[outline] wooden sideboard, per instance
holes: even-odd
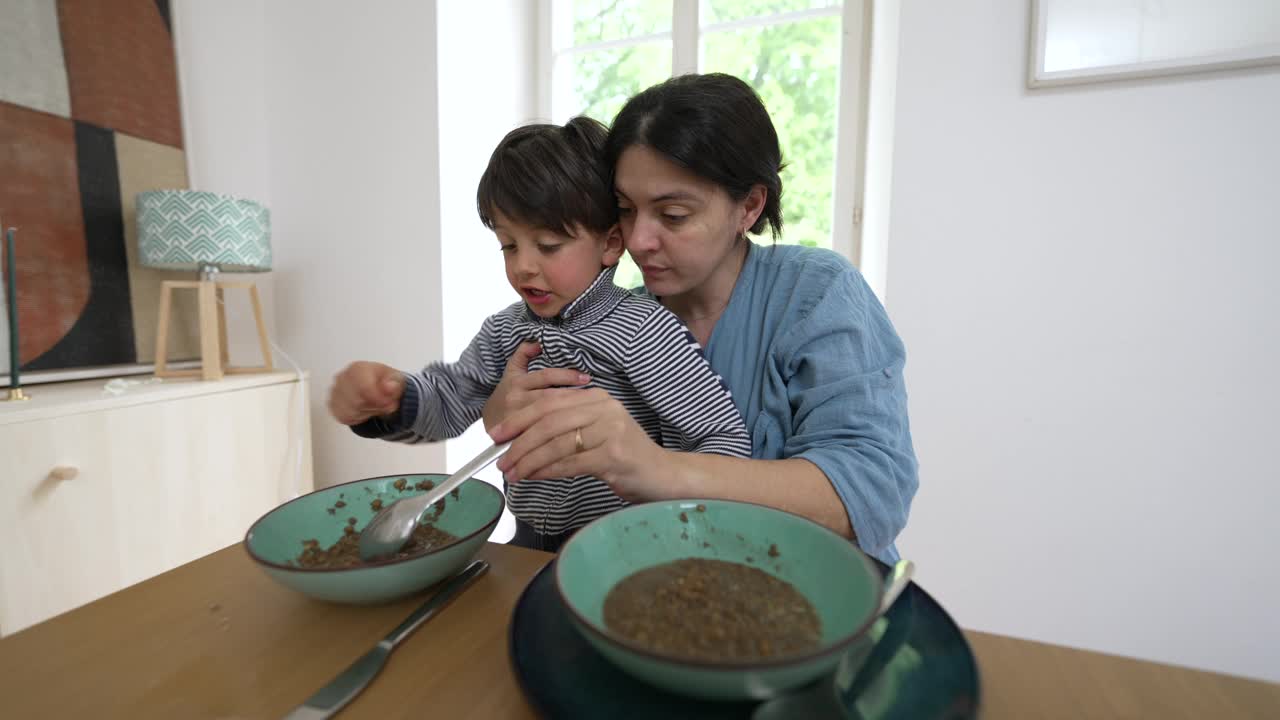
[[[306,377],[291,372],[229,377],[219,381],[155,380],[148,377],[126,378],[129,385],[116,395],[104,389],[108,379],[30,386],[28,402],[0,404],[0,636],[9,634],[186,563],[240,540],[251,523],[267,510],[313,487]]]

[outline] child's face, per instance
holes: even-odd
[[[605,233],[595,233],[579,226],[573,235],[532,227],[514,222],[500,212],[495,212],[495,233],[501,245],[508,282],[539,317],[552,318],[587,289],[604,267],[617,264],[622,251],[621,235],[616,225]]]

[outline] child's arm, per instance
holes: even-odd
[[[664,308],[658,308],[640,327],[627,355],[626,366],[629,380],[648,405],[660,416],[664,434],[673,430],[677,433],[680,449],[687,452],[704,452],[746,458],[751,457],[751,444],[745,425],[728,388],[707,362],[700,346],[680,320]]]
[[[505,363],[499,335],[500,315],[487,318],[479,332],[455,363],[435,362],[416,373],[404,373],[405,385],[398,412],[390,416],[374,419],[353,428],[359,435],[404,443],[434,442],[459,436],[480,417],[483,406],[500,380]]]

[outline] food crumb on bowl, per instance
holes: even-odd
[[[403,492],[407,489],[408,483],[406,478],[399,478],[393,483],[393,487],[397,490]]]
[[[780,552],[779,552],[776,544],[771,544],[769,548],[768,554],[771,558],[775,558],[780,556]]]
[[[422,480],[415,484],[415,489],[421,491],[428,491],[434,488],[435,484],[432,480]]]
[[[377,498],[372,501],[370,505],[371,509],[376,512],[381,510],[383,503],[381,499]]]
[[[682,523],[688,523],[688,517],[686,513],[682,511],[679,515],[679,518]]]
[[[698,512],[702,513],[706,511],[706,506],[703,504],[698,504],[695,509]]]
[[[342,538],[325,550],[321,548],[318,541],[313,539],[302,541],[304,550],[291,564],[304,568],[329,569],[356,567],[365,564],[359,557],[359,534],[352,525],[348,525]],[[420,524],[414,530],[408,543],[394,555],[394,559],[404,559],[457,542],[459,538],[432,525]]]
[[[342,508],[346,506],[346,502],[342,500],[338,500],[335,504],[335,508]]]

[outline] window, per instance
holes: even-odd
[[[551,0],[544,6],[542,114],[560,124],[581,113],[608,123],[630,96],[674,74],[690,72],[725,72],[746,80],[761,95],[779,133],[784,163],[784,233],[779,242],[834,248],[855,258],[860,171],[837,173],[837,168],[857,164],[863,67],[861,47],[843,47],[842,38],[852,37],[861,46],[864,0]],[[616,278],[619,286],[639,285],[639,274],[626,258]]]
[[[553,122],[562,123],[574,115],[585,114],[608,124],[630,96],[672,75],[672,0],[555,0],[553,8],[553,35],[554,51],[552,112]]]

